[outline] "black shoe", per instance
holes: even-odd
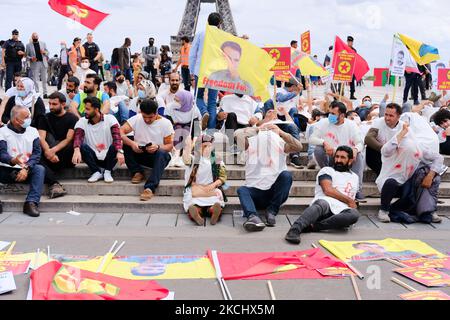
[[[3,204],[0,200],[0,214],[4,213],[3,212]]]
[[[244,229],[249,232],[255,232],[262,231],[266,226],[259,216],[253,215],[248,218],[248,219],[243,225]]]
[[[315,232],[314,226],[313,225],[309,225],[309,226],[302,230],[302,233],[310,233]]]
[[[276,225],[276,215],[272,213],[266,213],[265,217],[266,219],[266,223],[264,224],[268,227],[275,227]]]
[[[33,202],[25,202],[23,210],[23,213],[26,214],[31,217],[39,217],[40,215],[37,204]]]
[[[286,233],[285,240],[288,241],[289,243],[296,244],[300,244],[301,240],[300,238],[301,232],[296,228],[291,228],[287,234]]]
[[[44,94],[43,97],[43,99],[48,99],[48,95],[46,94]]]
[[[353,94],[350,98],[350,100],[358,100]]]
[[[291,159],[290,164],[296,168],[299,169],[303,169],[303,167],[301,163],[300,157],[297,155],[298,156],[293,156]]]

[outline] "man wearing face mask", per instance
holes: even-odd
[[[70,65],[69,56],[70,50],[68,49],[65,41],[61,41],[60,46],[61,46],[59,58],[60,67],[59,71],[57,88],[59,92],[60,89],[61,91],[63,81],[66,75],[69,77],[73,74],[73,72]]]
[[[151,74],[151,80],[156,87],[156,80],[157,70],[155,67],[155,58],[156,60],[158,56],[159,48],[153,44],[155,43],[155,38],[150,38],[149,41],[149,46],[143,48],[142,51],[142,56],[145,60],[145,64],[144,69],[147,73]]]
[[[85,80],[88,74],[89,75],[90,74],[97,75],[95,71],[91,69],[90,68],[90,63],[88,58],[87,57],[83,57],[81,61],[81,62],[80,66],[77,66],[75,72],[74,76],[78,78],[80,82],[80,83],[84,83]]]
[[[318,232],[328,230],[335,230],[347,228],[357,222],[360,215],[357,209],[357,204],[355,200],[355,196],[359,188],[359,179],[357,175],[351,171],[351,166],[353,162],[353,149],[347,146],[341,146],[336,149],[333,167],[324,167],[318,172],[315,193],[315,197],[311,206],[307,208],[291,227],[285,238],[289,242],[298,245],[301,241],[300,237],[302,233],[313,232]]]
[[[342,102],[335,101],[330,106],[330,112],[327,120],[319,122],[310,138],[310,143],[316,146],[314,153],[317,162],[321,168],[333,166],[335,153],[339,146],[348,146],[353,149],[353,160],[352,171],[358,175],[359,179],[359,189],[355,199],[360,200],[364,199],[362,192],[362,187],[364,168],[364,159],[362,152],[364,147],[359,129],[353,121],[346,119],[347,110],[345,106]]]
[[[41,214],[38,209],[44,182],[45,174],[45,170],[43,166],[39,165],[41,154],[41,150],[38,131],[34,128],[30,127],[31,123],[31,115],[29,109],[16,106],[11,111],[11,120],[9,124],[0,128],[0,183],[10,184],[13,183],[30,183],[30,188],[25,201],[23,212],[32,217],[37,217]]]
[[[79,93],[79,88],[80,82],[78,78],[76,77],[69,77],[66,83],[66,88],[59,91],[61,93],[65,96],[66,100],[66,101],[65,105],[67,109],[71,104],[76,95]]]
[[[125,75],[122,72],[118,71],[115,77],[115,81],[117,88],[117,95],[122,96],[132,97],[133,95],[133,89],[129,81],[125,79]]]
[[[27,58],[30,62],[31,69],[32,73],[32,78],[35,84],[36,92],[39,92],[39,80],[42,80],[42,84],[44,99],[48,98],[47,97],[47,80],[48,58],[48,51],[45,42],[39,41],[39,37],[37,33],[33,33],[31,38],[31,42],[26,46],[26,52]]]
[[[84,100],[88,97],[92,98],[95,97],[101,101],[101,110],[104,115],[109,114],[110,110],[110,106],[109,97],[106,93],[100,91],[100,87],[102,80],[95,74],[87,74],[84,84],[83,92],[78,93],[74,98],[70,106],[70,112],[71,112],[79,117],[84,117],[85,113],[85,105]]]
[[[66,192],[62,185],[57,180],[55,173],[64,169],[73,168],[72,160],[73,152],[73,146],[74,128],[78,120],[75,115],[65,110],[66,100],[63,94],[58,92],[54,92],[49,97],[49,102],[50,112],[40,119],[38,126],[42,155],[41,163],[46,169],[45,183],[47,184],[49,193],[48,195],[50,199],[64,196]]]
[[[358,115],[359,115],[361,120],[364,121],[366,120],[368,114],[369,114],[372,107],[372,100],[370,96],[367,96],[362,99],[362,104],[358,107],[355,110]]]

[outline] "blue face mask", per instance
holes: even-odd
[[[24,129],[28,128],[31,124],[32,120],[31,118],[26,118],[28,119],[25,119],[23,124],[21,125],[23,129]]]
[[[141,90],[138,90],[138,97],[142,99],[145,99],[146,98],[146,94],[145,91]]]
[[[333,114],[329,114],[328,119],[331,124],[336,125],[338,122],[338,116],[337,116]]]
[[[372,102],[368,100],[367,99],[364,103],[364,106],[367,108],[371,108],[372,106]]]
[[[23,90],[18,90],[17,92],[17,96],[23,98],[27,96],[26,92]]]

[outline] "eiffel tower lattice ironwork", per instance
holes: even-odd
[[[174,60],[178,60],[180,52],[181,42],[181,37],[187,36],[192,41],[195,35],[197,27],[199,15],[202,3],[216,3],[216,11],[221,15],[223,20],[222,29],[227,32],[231,33],[235,36],[237,33],[232,14],[230,5],[228,0],[187,0],[186,6],[180,27],[177,35],[171,37],[171,47],[174,59]]]

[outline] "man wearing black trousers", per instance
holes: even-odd
[[[354,94],[355,94],[355,86],[356,78],[357,77],[353,76],[352,80],[350,83],[350,99],[353,100],[357,100],[357,99]],[[353,46],[354,39],[352,36],[348,36],[347,41],[348,46],[352,49],[353,49],[356,54],[357,52],[357,51]]]

